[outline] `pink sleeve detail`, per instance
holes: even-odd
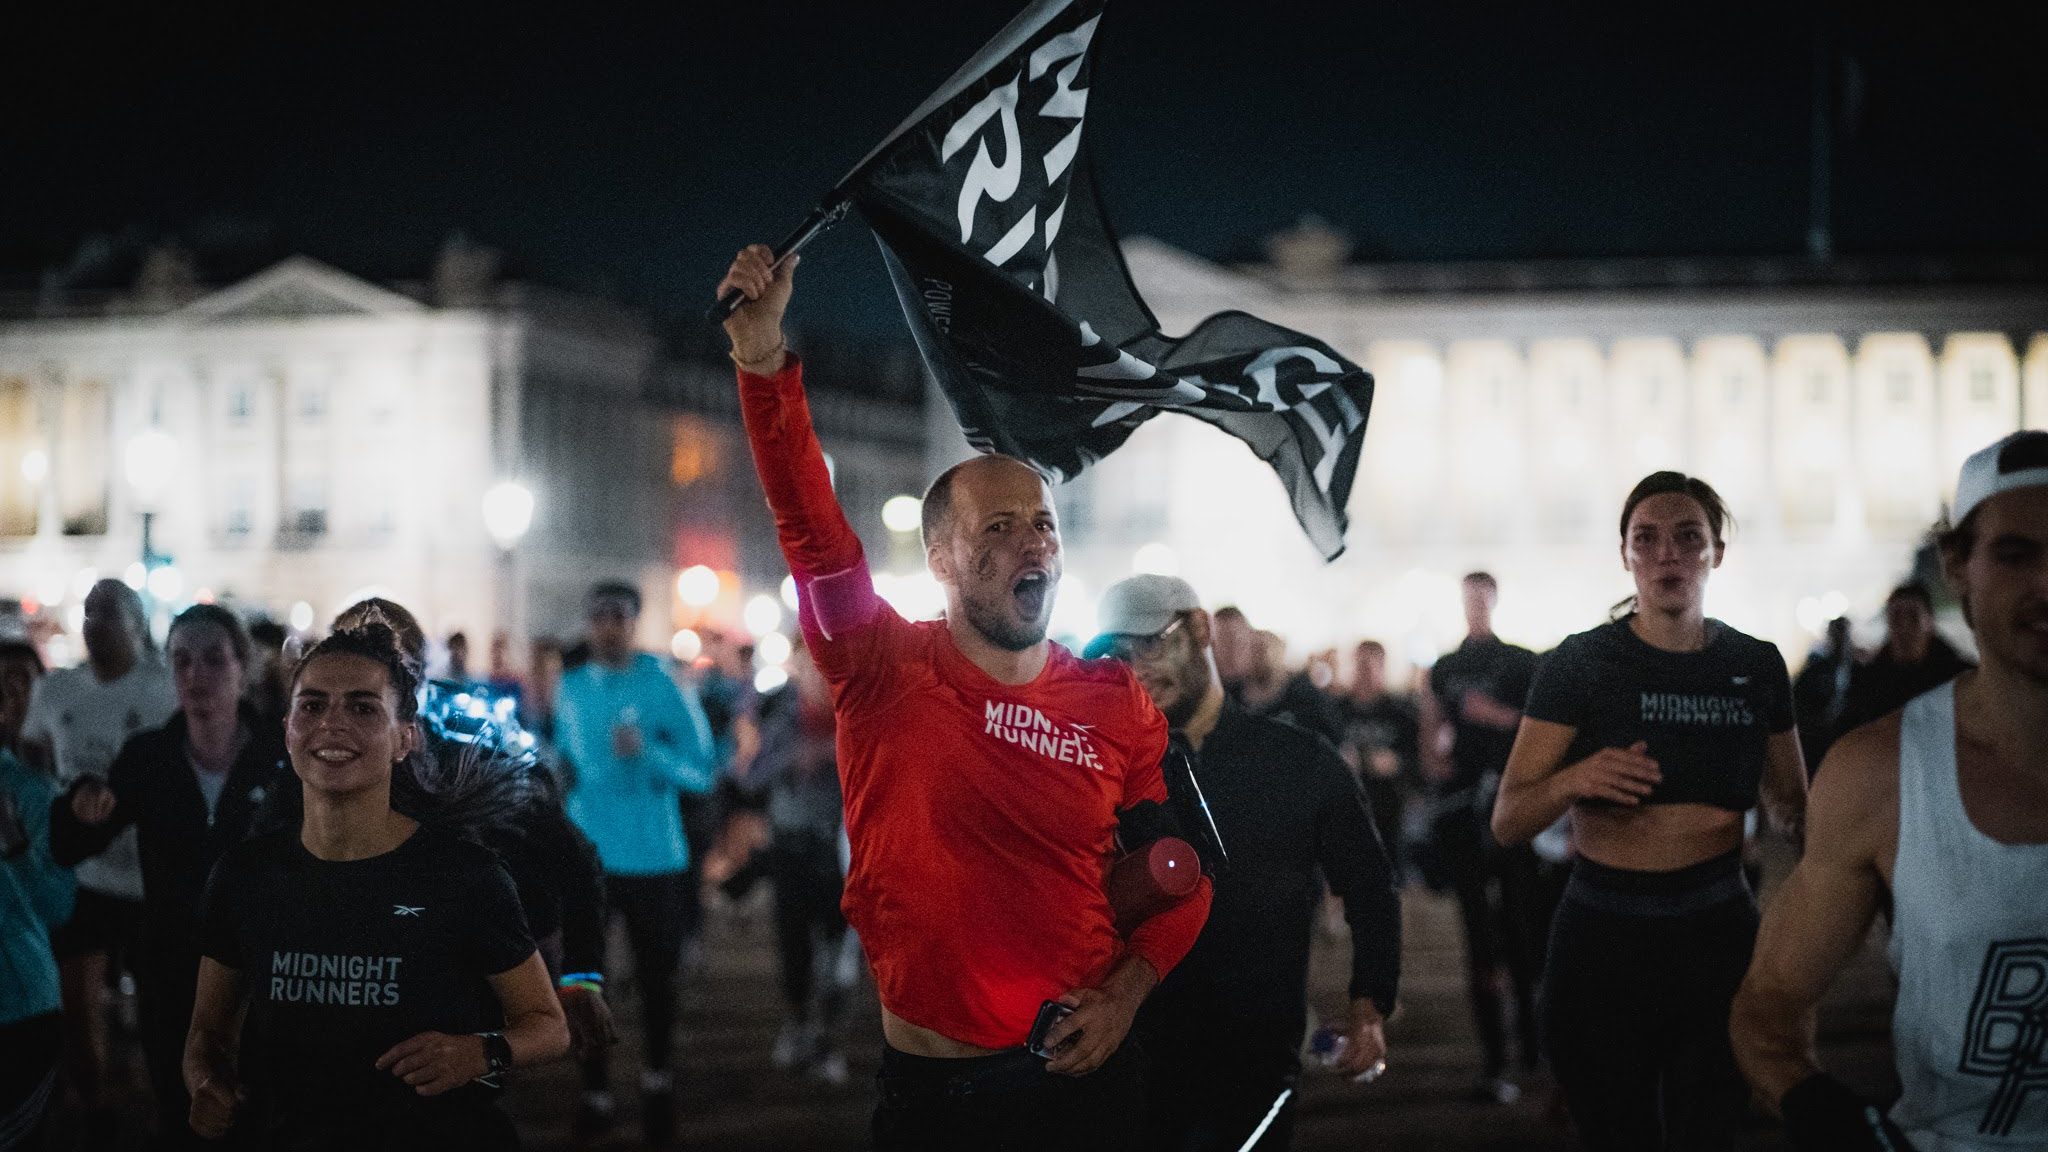
[[[808,581],[808,595],[803,598],[810,611],[810,621],[826,640],[835,639],[870,622],[879,603],[870,574],[864,563],[841,571],[813,578]]]

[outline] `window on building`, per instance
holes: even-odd
[[[1655,407],[1661,403],[1664,381],[1660,374],[1651,374],[1644,379],[1643,386],[1643,396],[1646,406]]]
[[[1584,380],[1579,376],[1575,374],[1566,378],[1564,382],[1564,401],[1567,408],[1576,410],[1582,407],[1584,396]]]
[[[253,417],[254,398],[252,387],[246,383],[232,385],[228,391],[227,412],[227,422],[232,427],[241,428],[249,425]]]
[[[1829,403],[1832,383],[1829,373],[1823,371],[1812,371],[1806,377],[1807,400],[1810,404],[1821,405]]]
[[[1990,366],[1982,363],[1972,366],[1969,375],[1969,398],[1972,403],[1990,403],[1995,397],[1995,374]]]
[[[237,479],[230,482],[227,488],[226,511],[223,526],[225,533],[231,537],[245,537],[252,531],[254,486],[248,479]]]
[[[1886,377],[1886,393],[1891,404],[1904,406],[1910,402],[1912,394],[1912,374],[1905,368],[1901,366],[1891,368]]]
[[[104,535],[108,529],[109,479],[114,473],[110,447],[111,425],[108,392],[105,382],[87,377],[65,381],[59,403],[56,456],[58,509],[64,535],[79,536]]]
[[[1732,372],[1724,377],[1723,383],[1725,403],[1732,406],[1742,402],[1746,384],[1746,378],[1742,373]]]
[[[37,532],[39,499],[46,475],[48,459],[39,442],[33,394],[29,382],[19,378],[0,379],[0,536],[32,536]]]
[[[288,505],[283,527],[286,532],[303,536],[321,535],[326,532],[328,519],[326,486],[319,479],[302,478],[290,484]]]
[[[326,416],[328,403],[327,390],[324,385],[304,385],[298,392],[298,414],[301,421],[310,424],[317,424],[323,422]]]

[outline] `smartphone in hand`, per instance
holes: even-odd
[[[1043,1002],[1027,1039],[1026,1047],[1029,1052],[1042,1058],[1050,1059],[1055,1053],[1045,1045],[1047,1035],[1053,1026],[1072,1012],[1072,1008],[1056,1000],[1049,999]]]

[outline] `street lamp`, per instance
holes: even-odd
[[[507,551],[516,546],[530,528],[536,500],[530,489],[515,481],[507,480],[493,485],[483,496],[482,509],[486,530],[500,549]]]
[[[158,558],[153,546],[152,527],[158,504],[178,466],[178,447],[175,440],[160,428],[152,427],[135,434],[126,444],[124,459],[124,472],[142,515],[141,559],[146,571],[156,566]]]
[[[510,637],[516,636],[513,621],[517,601],[513,550],[531,527],[536,498],[531,490],[517,481],[503,480],[491,486],[483,496],[482,513],[486,530],[498,548],[500,598],[497,618],[500,630]]]

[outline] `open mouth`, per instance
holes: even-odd
[[[1021,612],[1028,618],[1034,618],[1040,614],[1052,589],[1052,582],[1049,574],[1041,570],[1031,570],[1022,574],[1013,585],[1012,594]]]
[[[328,747],[314,750],[312,754],[320,762],[328,764],[342,764],[352,761],[358,757],[358,753],[350,749]]]

